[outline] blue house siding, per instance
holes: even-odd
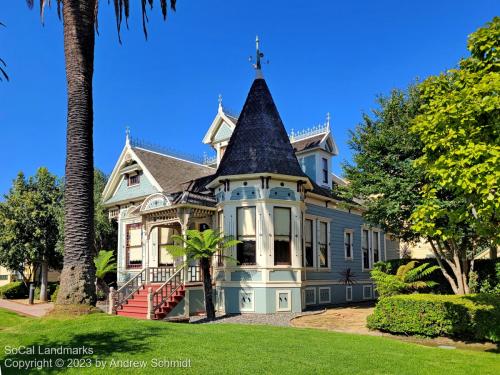
[[[361,227],[364,223],[363,218],[359,215],[354,214],[330,208],[307,204],[306,207],[306,215],[310,215],[322,217],[331,220],[330,225],[329,252],[330,272],[326,272],[322,269],[321,273],[311,269],[307,269],[307,280],[333,280],[338,281],[341,277],[341,272],[348,268],[355,274],[357,280],[365,280],[369,279],[369,272],[362,270],[361,235]],[[346,260],[344,250],[344,229],[351,229],[354,231],[353,244],[353,260]],[[383,248],[381,252],[383,258]]]
[[[128,200],[133,200],[136,198],[146,196],[158,192],[158,191],[145,176],[143,173],[140,177],[140,183],[137,185],[131,187],[127,186],[127,180],[122,176],[120,183],[112,197],[104,203],[108,204],[121,201]]]

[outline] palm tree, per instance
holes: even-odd
[[[8,81],[9,81],[9,78],[4,68],[6,67],[6,65],[5,61],[1,58],[0,59],[0,81],[4,81],[2,80],[4,79]],[[0,22],[0,26],[6,27],[5,26],[4,24]]]
[[[95,267],[93,261],[94,228],[93,223],[94,214],[93,191],[93,91],[92,84],[94,65],[94,53],[95,31],[97,27],[98,0],[56,0],[58,16],[63,17],[65,65],[67,84],[68,109],[67,120],[64,214],[64,262],[57,302],[60,305],[95,305],[96,300],[95,279]],[[117,29],[120,36],[120,26],[124,15],[127,22],[129,14],[129,0],[114,0]],[[147,21],[146,8],[146,0],[141,0],[144,33],[147,37],[146,25]],[[167,0],[160,0],[161,9],[165,20],[167,8]],[[45,6],[51,0],[40,0],[40,12],[42,20]],[[28,7],[33,8],[34,0],[27,0]],[[175,10],[175,0],[170,0],[171,9]],[[152,8],[154,0],[147,0]]]
[[[94,263],[96,270],[96,289],[101,291],[107,294],[108,290],[108,286],[104,280],[107,275],[112,272],[116,272],[117,266],[116,261],[114,257],[113,251],[101,250],[98,254],[94,259]]]
[[[417,267],[418,261],[411,261],[406,264],[399,267],[395,275],[389,274],[377,268],[371,271],[371,276],[374,280],[376,284],[376,289],[381,297],[389,296],[392,295],[409,293],[436,286],[438,283],[434,281],[422,280],[436,270],[441,268],[438,266],[429,266],[429,263],[424,263],[418,266]]]
[[[202,232],[195,230],[188,230],[185,237],[178,235],[172,236],[174,242],[181,243],[185,246],[175,245],[167,245],[166,248],[173,256],[186,256],[188,263],[193,260],[200,262],[203,278],[204,291],[207,320],[211,321],[215,319],[215,310],[213,302],[212,280],[210,272],[212,258],[219,252],[236,245],[241,242],[230,237],[225,237],[212,229],[208,229]],[[221,254],[224,258],[233,259],[223,254]]]

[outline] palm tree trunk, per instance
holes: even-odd
[[[210,272],[210,260],[207,258],[201,258],[200,263],[203,275],[204,292],[205,300],[205,305],[207,316],[207,320],[211,321],[215,319],[215,310],[213,301],[213,297],[212,282]]]
[[[96,300],[95,285],[95,269],[92,257],[92,250],[94,234],[93,217],[94,206],[93,201],[93,112],[92,85],[95,35],[94,30],[94,20],[95,0],[63,0],[64,44],[68,102],[64,210],[64,264],[61,276],[61,282],[57,303],[66,305],[70,304],[95,305]]]
[[[39,296],[40,301],[45,302],[49,301],[48,300],[48,295],[47,291],[48,287],[48,262],[44,259],[43,259],[41,264],[40,281],[40,298]]]

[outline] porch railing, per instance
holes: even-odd
[[[152,306],[149,312],[149,314],[153,315],[176,291],[184,285],[183,277],[185,266],[184,266],[179,269],[163,284],[152,294]]]
[[[118,289],[114,293],[114,305],[115,309],[122,305],[124,303],[134,294],[145,285],[151,283],[163,283],[172,277],[175,271],[174,267],[146,267],[134,276]]]

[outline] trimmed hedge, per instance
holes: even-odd
[[[12,282],[8,284],[1,287],[0,288],[0,298],[11,299],[26,298],[28,295],[28,291],[23,282]]]
[[[485,294],[468,295],[464,296],[451,295],[413,294],[411,295],[398,295],[381,299],[377,304],[373,314],[367,318],[367,328],[401,334],[432,336],[447,336],[462,339],[487,340],[500,343],[500,296]]]

